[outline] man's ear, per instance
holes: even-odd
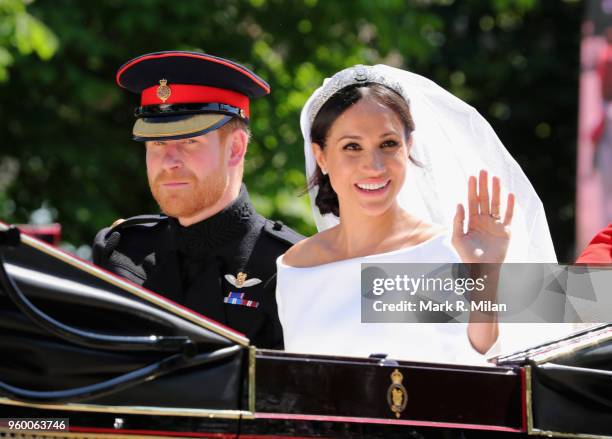
[[[239,165],[242,161],[245,155],[247,150],[248,138],[247,134],[241,129],[235,129],[228,137],[228,143],[229,141],[228,150],[229,148],[228,166],[231,167]]]
[[[313,142],[312,144],[311,142],[311,147],[316,161],[319,167],[322,171],[326,171],[327,168],[325,156],[322,149],[319,145],[319,144]]]

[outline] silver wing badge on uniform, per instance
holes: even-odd
[[[259,278],[252,278],[247,280],[247,274],[243,272],[239,272],[236,277],[231,274],[227,274],[223,277],[232,285],[238,288],[244,288],[253,286],[258,284],[262,282]]]

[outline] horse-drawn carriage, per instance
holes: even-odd
[[[398,361],[383,356],[360,358],[301,355],[256,348],[242,335],[44,243],[0,224],[0,437],[177,437],[254,438],[277,437],[476,437],[538,435],[569,437],[612,437],[612,325],[601,325],[544,345],[498,359],[495,367],[462,366]]]

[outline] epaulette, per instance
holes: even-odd
[[[168,216],[161,214],[149,214],[145,215],[140,215],[128,218],[129,219],[119,219],[114,222],[108,229],[106,233],[107,238],[111,233],[128,227],[137,225],[152,226],[156,225],[162,221],[167,220]]]
[[[304,236],[296,232],[282,223],[281,221],[274,221],[266,219],[266,221],[263,230],[268,234],[272,236],[276,239],[286,244],[291,245],[296,243],[305,238]]]

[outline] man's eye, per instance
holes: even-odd
[[[151,143],[155,146],[162,146],[166,143],[162,141],[154,141]]]

